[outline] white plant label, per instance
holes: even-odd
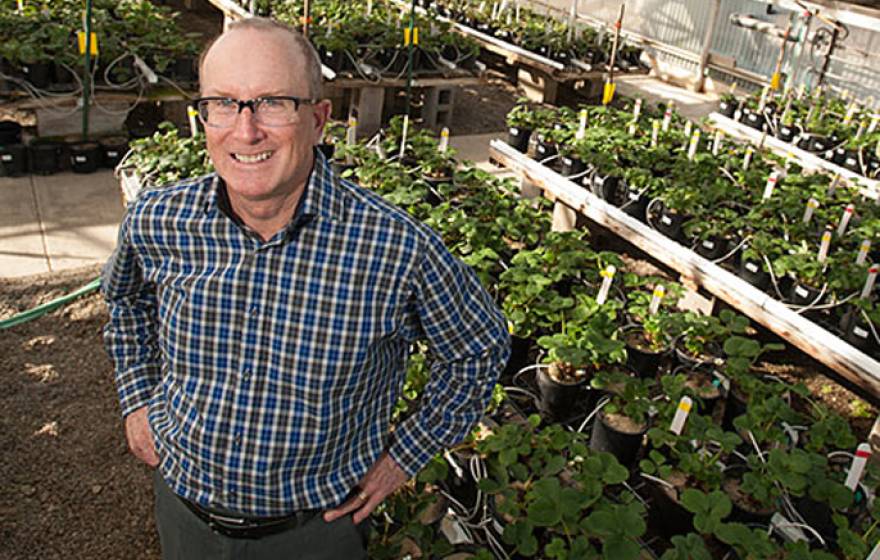
[[[847,475],[845,486],[855,491],[857,486],[861,479],[865,469],[868,460],[871,454],[871,448],[869,443],[863,443],[858,446],[854,455],[853,461]]]
[[[754,153],[754,149],[752,147],[748,147],[745,153],[743,163],[743,170],[748,170],[750,163]]]
[[[874,114],[871,119],[867,131],[868,134],[873,133],[877,128],[878,124],[880,124],[880,114]]]
[[[520,6],[518,2],[517,2],[515,6],[515,17],[517,24],[520,20]]]
[[[861,138],[865,132],[865,131],[867,127],[867,123],[864,119],[860,121],[859,128],[858,128],[854,138],[857,139]]]
[[[875,148],[875,156],[879,158],[880,158],[880,141],[879,139]]]
[[[802,99],[806,92],[806,85],[805,83],[801,83],[797,91],[797,97],[799,100]]]
[[[820,246],[817,258],[818,262],[823,263],[827,260],[828,253],[832,236],[831,232],[826,230],[822,235],[821,240]]]
[[[655,315],[658,313],[660,305],[665,294],[665,288],[663,285],[659,285],[654,288],[652,295],[652,299],[649,306],[649,315]]]
[[[779,171],[774,171],[769,176],[762,196],[762,200],[767,200],[771,197],[776,186],[779,178]]]
[[[616,266],[610,265],[599,273],[603,278],[603,280],[599,292],[596,299],[599,305],[603,305],[607,300],[616,270]]]
[[[579,116],[579,125],[575,137],[578,140],[583,139],[585,136],[588,114],[586,109],[581,109]]]
[[[860,296],[862,299],[866,299],[870,296],[873,291],[875,285],[878,272],[878,265],[874,264],[869,268],[869,272],[864,286]]]
[[[688,153],[688,160],[693,160],[695,156],[699,142],[701,132],[699,128],[693,132],[690,142]]]
[[[843,120],[843,124],[849,124],[852,120],[858,108],[857,104],[853,100],[849,105],[846,113]]]
[[[762,132],[762,133],[758,146],[759,149],[763,149],[765,145],[767,134],[766,126],[765,126]]]
[[[792,101],[793,101],[790,97],[786,103],[781,119],[781,123],[787,123],[790,116]]]
[[[357,121],[355,117],[351,116],[348,121],[348,126],[346,130],[346,145],[350,147],[355,145],[356,141]],[[352,154],[347,152],[346,157],[346,164],[351,165],[354,163]]]
[[[637,98],[634,105],[633,115],[633,119],[636,121],[639,119],[642,107],[642,102],[644,101],[640,98]]]
[[[762,92],[759,100],[758,109],[759,112],[763,112],[766,106],[767,98],[770,90],[769,86],[765,86],[762,90]]]
[[[198,134],[198,129],[196,117],[198,113],[194,107],[188,105],[187,112],[191,136],[194,137]]]
[[[810,198],[807,203],[802,221],[805,224],[809,223],[813,215],[815,210],[819,207],[819,201],[814,198]]]
[[[840,180],[840,175],[838,172],[833,178],[828,188],[827,192],[828,196],[833,196],[836,191],[838,185]]]
[[[871,247],[871,240],[866,239],[861,242],[859,251],[857,256],[856,263],[858,265],[864,265]]]
[[[659,132],[661,127],[661,122],[655,119],[652,123],[652,127],[651,146],[653,147],[657,147],[658,143]]]
[[[680,435],[682,431],[690,411],[691,411],[693,403],[691,398],[687,396],[683,396],[679,403],[670,426],[670,431],[677,435]]]
[[[854,204],[851,203],[847,205],[844,211],[837,229],[837,236],[842,237],[846,230],[854,212],[855,208]]]
[[[664,133],[668,131],[671,122],[672,116],[672,107],[670,106],[665,110],[664,114],[662,126],[662,130]]]
[[[438,151],[441,153],[445,153],[447,151],[449,142],[449,129],[445,126],[441,131],[440,135],[440,139],[438,147]]]
[[[368,0],[366,12],[368,16],[372,14],[373,2],[372,0]]]
[[[409,120],[409,115],[404,115],[403,124],[402,128],[401,141],[399,153],[399,158],[403,158],[405,151],[406,144],[408,132]]]
[[[628,134],[633,137],[636,133],[637,128],[636,121],[634,120],[632,121],[631,121],[628,127]]]
[[[684,127],[684,135],[686,139],[685,142],[687,143],[688,140],[691,135],[693,128],[693,124],[691,121],[687,121]]]
[[[866,559],[867,560],[880,560],[880,543],[878,543]]]
[[[714,134],[712,152],[713,156],[717,156],[721,147],[724,134],[721,130],[716,130]]]

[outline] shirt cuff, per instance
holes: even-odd
[[[127,375],[119,376],[118,393],[123,418],[127,417],[131,413],[147,405],[159,380],[158,367],[147,366],[143,366],[126,373]],[[122,378],[128,378],[129,382],[121,382]]]
[[[396,427],[392,434],[392,442],[388,451],[390,456],[405,473],[412,479],[441,449],[436,437],[427,432],[418,424],[419,416],[415,414]]]

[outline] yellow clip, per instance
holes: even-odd
[[[348,126],[351,127],[356,127],[357,125],[357,119],[354,117],[350,117],[348,121]]]
[[[17,0],[17,4],[18,10],[19,12],[23,10],[24,6],[24,0]]]
[[[665,296],[665,289],[662,285],[658,285],[653,291],[653,296],[659,298],[661,298]]]
[[[692,404],[686,400],[681,400],[678,407],[681,411],[688,412],[692,409]]]
[[[826,230],[823,234],[822,236],[822,240],[823,242],[830,241],[830,240],[832,236],[831,232]]]
[[[80,55],[84,55],[86,50],[86,37],[84,31],[78,31],[77,33],[79,50]],[[91,56],[97,56],[99,51],[98,50],[98,46],[97,35],[95,32],[91,32],[90,51]]]
[[[773,73],[770,84],[770,89],[774,90],[778,90],[780,85],[780,82],[781,78],[780,73],[776,72]]]
[[[191,106],[187,106],[187,113],[189,117],[195,117],[198,115],[198,111],[193,107]]]
[[[600,271],[600,275],[604,278],[611,278],[615,275],[614,274],[610,269],[607,268]]]
[[[413,45],[419,45],[419,32],[418,27],[415,26],[411,28],[404,28],[404,45],[410,45],[410,40],[411,34],[412,32],[412,39]]]
[[[449,135],[449,129],[444,127],[441,131],[440,136],[443,137],[448,137]]]
[[[508,325],[507,323],[508,328],[508,332],[512,335],[514,332],[514,327],[513,323],[508,321]]]
[[[817,200],[812,198],[808,200],[808,207],[815,209],[818,208],[819,204]]]
[[[612,82],[606,82],[604,86],[602,104],[606,105],[610,104],[613,99],[615,92],[616,88],[616,84]]]

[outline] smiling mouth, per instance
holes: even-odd
[[[244,154],[232,153],[232,158],[240,163],[251,164],[259,163],[269,159],[273,155],[274,151],[267,151],[256,154]]]

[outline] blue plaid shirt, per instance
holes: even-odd
[[[510,349],[504,319],[471,270],[450,255],[434,232],[375,194],[335,176],[319,153],[296,214],[287,227],[265,242],[223,210],[222,182],[214,174],[169,187],[147,190],[131,205],[120,228],[117,248],[105,267],[102,290],[111,312],[104,339],[114,363],[123,416],[147,405],[163,477],[179,495],[198,503],[261,517],[338,505],[385,449],[406,473],[413,476],[438,451],[461,440],[481,415]],[[409,348],[418,339],[426,340],[435,359],[419,410],[391,430],[390,418],[404,381]]]

